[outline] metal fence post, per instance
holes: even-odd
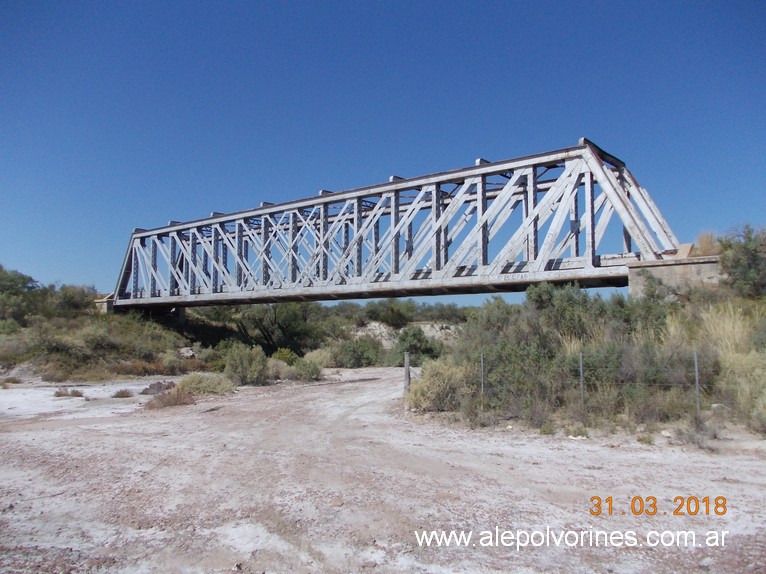
[[[696,412],[697,420],[700,421],[700,384],[698,362],[698,357],[696,349],[694,352],[695,384],[696,398]]]
[[[579,357],[579,365],[580,383],[581,405],[584,410],[584,404],[585,400],[584,395],[584,373],[583,354],[584,353],[580,352]]]
[[[484,409],[484,357],[482,352],[480,355],[480,369],[481,373],[480,382],[480,402],[481,400],[480,406],[482,413]]]
[[[409,391],[411,379],[410,370],[410,353],[405,351],[404,356],[404,391],[405,399]]]

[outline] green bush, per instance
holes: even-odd
[[[400,331],[395,349],[398,359],[398,363],[401,367],[402,357],[405,352],[409,352],[411,356],[411,365],[418,366],[426,359],[432,359],[438,357],[441,351],[441,346],[435,341],[427,337],[420,326],[410,325]]]
[[[195,373],[188,375],[179,381],[178,387],[196,396],[201,395],[213,394],[218,395],[234,392],[235,388],[234,384],[227,377],[220,375],[208,375]]]
[[[289,349],[285,348],[279,348],[276,352],[272,354],[272,358],[283,362],[292,367],[300,358],[296,353]]]
[[[766,294],[766,228],[755,229],[749,225],[745,225],[743,229],[720,240],[723,251],[720,257],[721,267],[726,275],[726,282],[740,295],[753,298],[760,297]]]
[[[16,320],[12,318],[7,319],[0,319],[0,335],[12,335],[18,332],[20,328],[20,326]]]
[[[365,311],[369,320],[381,322],[390,326],[395,329],[400,329],[413,321],[416,308],[416,304],[410,300],[388,299],[381,299],[383,300],[370,302],[366,306]]]
[[[378,365],[383,355],[383,350],[381,344],[378,340],[366,335],[364,335],[356,339],[345,341],[339,346],[336,358],[336,364],[342,368],[358,368]]]
[[[73,316],[85,312],[95,312],[94,300],[98,297],[94,287],[90,287],[70,285],[62,285],[55,293],[52,298],[52,303],[55,313],[59,315]]]
[[[308,353],[304,356],[304,360],[312,362],[319,366],[321,369],[335,367],[337,366],[333,350],[329,348],[320,348]]]
[[[315,381],[321,379],[322,371],[318,365],[312,361],[303,359],[299,359],[294,366],[298,379],[305,381]]]
[[[250,347],[240,343],[235,343],[229,350],[227,355],[225,371],[226,376],[233,382],[238,385],[262,385],[267,383],[267,358],[261,347]]]

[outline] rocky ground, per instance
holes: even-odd
[[[639,444],[634,435],[616,434],[573,440],[564,435],[544,436],[510,422],[497,428],[470,430],[402,409],[402,369],[367,369],[334,372],[322,384],[289,384],[241,389],[233,395],[202,400],[195,405],[151,411],[140,408],[149,397],[109,398],[117,388],[141,389],[154,379],[83,386],[85,398],[53,398],[53,387],[32,381],[0,391],[0,571],[5,572],[263,572],[657,572],[762,572],[766,557],[766,443],[732,427],[711,444],[713,452],[657,435],[655,445]],[[585,545],[482,546],[480,531],[547,531],[560,532],[635,532],[639,544],[650,531],[695,531],[696,547],[612,547]],[[474,530],[469,546],[423,547],[417,544],[416,530]],[[695,516],[673,516],[677,497],[727,497],[725,515],[701,511]],[[657,514],[634,516],[630,510],[631,498],[656,496]],[[591,516],[593,496],[613,497],[613,515]],[[706,532],[728,531],[723,546],[706,547]]]

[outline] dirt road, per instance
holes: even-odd
[[[634,436],[618,434],[575,441],[564,436],[547,437],[517,428],[466,430],[403,411],[401,404],[402,369],[368,369],[339,372],[323,384],[245,388],[229,397],[207,399],[190,406],[151,411],[138,408],[142,398],[110,399],[111,386],[85,389],[95,400],[51,399],[52,389],[33,387],[0,390],[0,572],[155,572],[160,573],[243,572],[721,572],[763,572],[766,561],[766,444],[736,431],[715,442],[716,454],[691,446],[675,446],[659,435],[655,445],[638,444]],[[468,546],[421,547],[415,531],[473,530]],[[697,516],[675,516],[676,497],[711,497],[707,513],[703,503]],[[671,539],[664,531],[695,531],[696,547],[662,546]],[[636,536],[636,546],[588,544],[598,531],[610,533],[612,543]],[[631,514],[631,498],[640,496],[647,512],[656,496],[654,516]],[[707,547],[707,532],[727,532],[721,546]],[[592,496],[604,498],[602,516],[590,515]],[[725,514],[716,515],[715,497],[726,496]],[[517,550],[515,543],[534,531],[529,544]],[[607,515],[605,498],[612,496],[612,516]],[[23,392],[26,409],[19,408],[18,394]],[[645,537],[656,530],[656,547]],[[501,543],[493,537],[509,530]]]

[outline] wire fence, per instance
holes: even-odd
[[[687,365],[675,364],[673,373],[668,370],[658,373],[665,375],[664,380],[633,382],[636,386],[654,387],[664,389],[679,388],[693,391],[693,402],[690,406],[698,420],[701,416],[703,383],[700,366],[701,362],[698,352],[694,351],[688,361]],[[584,413],[587,409],[588,392],[596,389],[620,369],[613,366],[605,366],[596,359],[589,365],[585,353],[579,352],[576,373],[574,377],[563,382],[567,385],[577,385],[579,389],[579,397],[580,407]],[[479,354],[479,378],[476,390],[479,398],[479,407],[483,412],[487,397],[488,376],[492,371],[492,367],[487,365],[484,353]],[[409,391],[411,380],[411,364],[410,353],[404,352],[405,377],[404,386],[405,397]],[[683,374],[681,384],[670,380],[674,378],[678,379],[679,372]],[[592,373],[600,373],[599,377],[594,377]]]

